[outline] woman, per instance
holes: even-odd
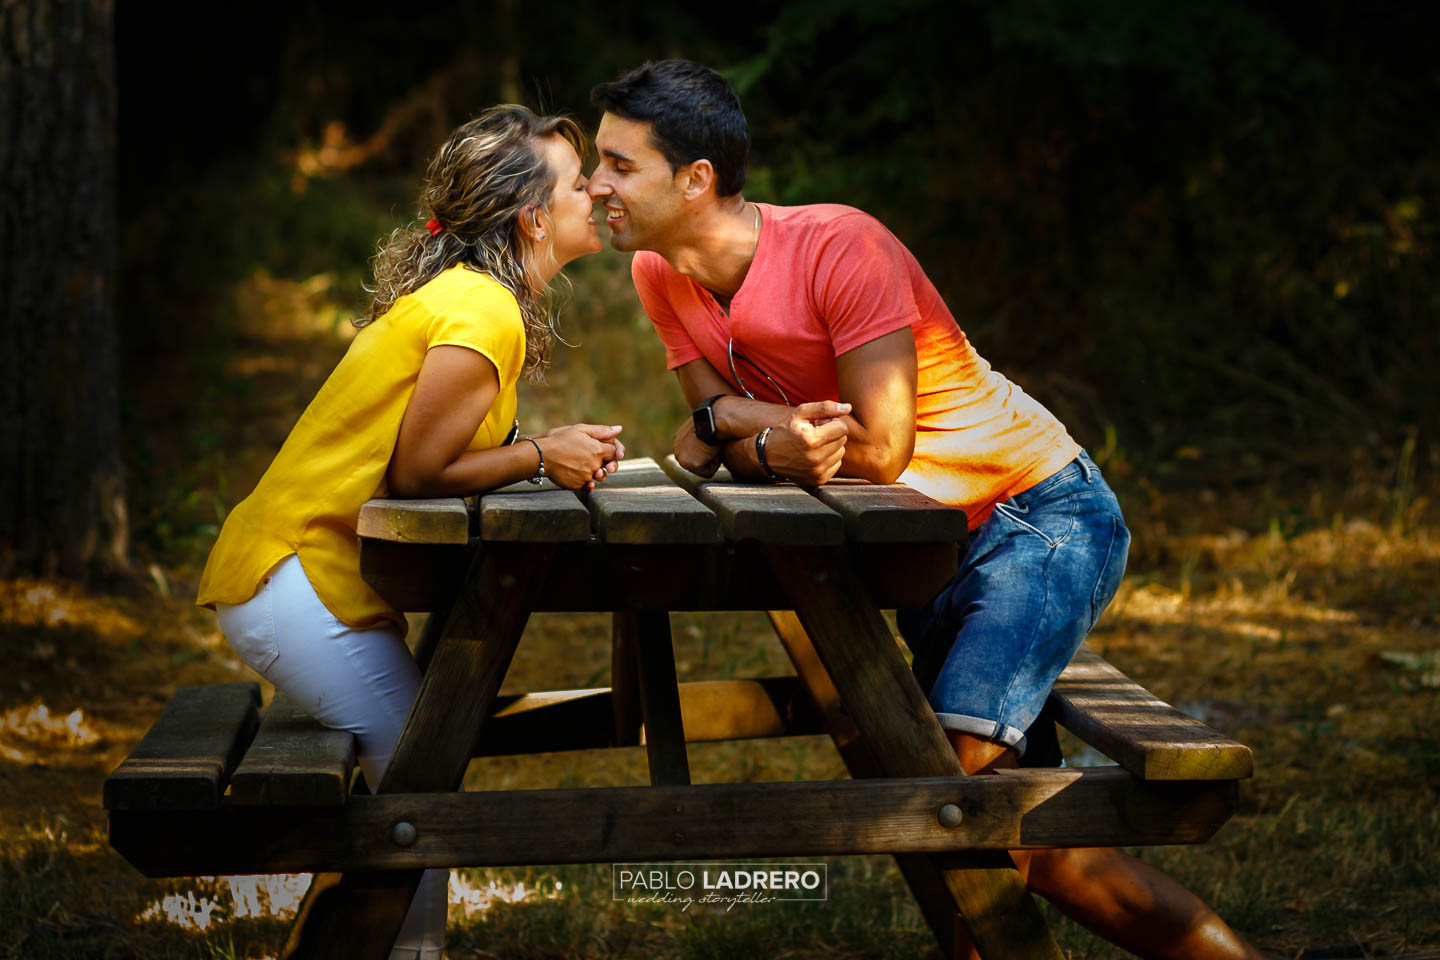
[[[361,504],[374,496],[457,496],[543,476],[569,489],[601,483],[624,453],[618,426],[570,425],[508,443],[517,410],[516,384],[522,372],[538,380],[552,339],[548,285],[566,262],[601,249],[579,156],[585,139],[568,118],[537,116],[522,106],[494,106],[453,132],[430,164],[419,205],[431,215],[426,228],[394,231],[376,258],[373,302],[355,324],[360,329],[348,351],[304,413],[253,493],[230,513],[207,563],[196,602],[216,609],[223,633],[243,660],[328,726],[355,734],[360,768],[372,789],[379,785],[418,688],[420,673],[403,640],[407,623],[360,576],[356,523]],[[444,944],[448,870],[427,870],[391,958],[439,958]]]

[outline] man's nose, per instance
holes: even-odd
[[[612,194],[613,192],[608,183],[606,183],[602,174],[597,170],[592,176],[586,186],[586,191],[592,200],[600,200]]]

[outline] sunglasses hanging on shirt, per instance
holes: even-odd
[[[746,385],[737,367],[737,359],[752,368],[778,393],[785,405],[790,406],[790,401],[782,388],[757,364],[735,348],[735,341],[732,335],[729,340],[727,351],[730,372],[740,390],[750,399],[756,399],[751,391]]]

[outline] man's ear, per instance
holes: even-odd
[[[677,169],[676,181],[685,200],[690,201],[697,199],[713,188],[715,183],[715,173],[712,163],[707,159],[701,158]]]

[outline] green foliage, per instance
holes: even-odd
[[[343,23],[301,1],[289,26],[255,38],[255,56],[275,69],[230,90],[228,103],[269,99],[274,108],[232,111],[251,120],[217,145],[207,167],[162,167],[127,192],[122,303],[127,339],[142,353],[180,328],[228,322],[203,285],[242,278],[259,268],[282,280],[333,274],[337,302],[354,307],[376,238],[410,216],[413,193],[434,132],[505,96],[593,120],[587,89],[648,57],[688,56],[721,68],[741,92],[753,133],[749,197],[784,203],[843,202],[874,212],[913,249],[984,356],[1058,412],[1082,442],[1099,447],[1109,430],[1136,470],[1242,481],[1339,470],[1356,448],[1388,464],[1411,435],[1410,468],[1422,477],[1436,463],[1440,397],[1429,384],[1440,350],[1433,257],[1440,222],[1440,112],[1419,9],[1397,1],[1360,9],[1193,0],[1161,5],[1108,0],[1082,6],[1055,0],[948,3],[932,0],[798,0],[782,5],[740,3],[718,11],[619,3],[600,22],[563,5],[456,7],[419,20],[399,11]],[[666,381],[628,285],[583,282],[568,317],[588,348],[556,362],[556,389],[581,392],[592,417],[653,420],[641,433],[661,437],[651,381]],[[296,180],[297,155],[323,141],[338,122],[353,144],[385,129],[390,145],[351,169]]]
[[[365,301],[362,286],[379,237],[412,218],[417,184],[410,179],[302,178],[273,158],[256,165],[231,161],[193,183],[182,183],[162,195],[126,225],[122,241],[122,272],[136,306],[145,305],[145,313],[130,316],[131,331],[146,339],[173,336],[182,311],[192,309],[197,300],[222,309],[228,288],[257,270],[283,277],[303,279],[326,273],[335,274],[344,300],[356,309]],[[205,327],[190,316],[191,331]]]
[[[1137,4],[1116,0],[1081,7],[1052,0],[1023,0],[989,5],[893,4],[869,13],[856,4],[819,1],[788,5],[765,30],[766,49],[730,71],[750,105],[765,182],[783,203],[833,199],[871,209],[915,249],[984,354],[1034,388],[1089,443],[1114,424],[1135,453],[1152,467],[1180,446],[1197,445],[1236,474],[1241,451],[1288,461],[1298,452],[1396,441],[1390,425],[1440,421],[1421,358],[1436,355],[1436,300],[1429,264],[1438,222],[1431,202],[1440,173],[1435,151],[1434,76],[1419,73],[1405,41],[1377,22],[1348,25],[1337,8],[1318,27],[1299,13],[1239,3]],[[1337,46],[1338,33],[1352,26],[1363,53]]]

